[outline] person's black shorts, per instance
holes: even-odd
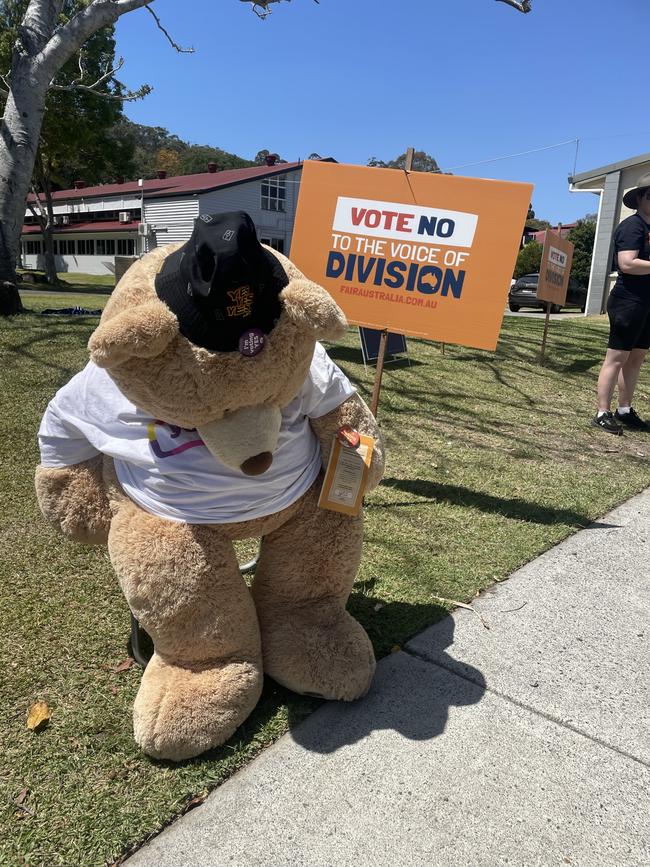
[[[610,332],[608,348],[618,350],[630,351],[634,349],[650,349],[650,310],[641,299],[622,297],[615,294],[610,294],[607,304],[607,311],[610,323]]]

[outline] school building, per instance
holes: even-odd
[[[120,178],[114,183],[88,187],[81,181],[75,182],[74,189],[53,192],[54,251],[57,271],[90,274],[116,274],[116,257],[137,257],[156,247],[188,240],[199,213],[221,213],[234,210],[245,210],[254,221],[260,240],[280,252],[289,253],[303,162],[277,163],[270,156],[264,166],[219,171],[215,163],[209,163],[204,173],[172,177],[161,171],[154,180],[126,181]],[[25,269],[44,269],[42,232],[37,219],[28,207],[21,239],[22,264]]]

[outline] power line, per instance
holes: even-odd
[[[453,166],[447,169],[447,171],[455,170],[468,167],[480,165],[488,163],[512,158],[561,147],[571,144],[575,145],[578,141],[578,139],[572,139],[551,145],[511,154],[474,162]]]

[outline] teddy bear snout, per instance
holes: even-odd
[[[263,474],[270,467],[273,460],[273,455],[269,452],[263,452],[248,459],[242,464],[240,468],[244,474],[254,476]]]
[[[199,435],[207,447],[217,459],[227,466],[239,470],[249,476],[261,475],[270,467],[278,441],[282,418],[279,407],[265,405],[259,405],[237,409],[228,413],[221,418],[197,427]]]

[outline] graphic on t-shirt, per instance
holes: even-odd
[[[196,433],[196,429],[185,429],[175,425],[168,424],[160,420],[150,421],[147,427],[147,432],[150,446],[155,455],[160,458],[164,458],[179,454],[189,449],[204,445],[203,441],[199,438],[188,440],[169,450],[163,448],[157,436],[156,426],[160,426],[167,429],[171,438],[176,439],[182,432],[191,433]]]

